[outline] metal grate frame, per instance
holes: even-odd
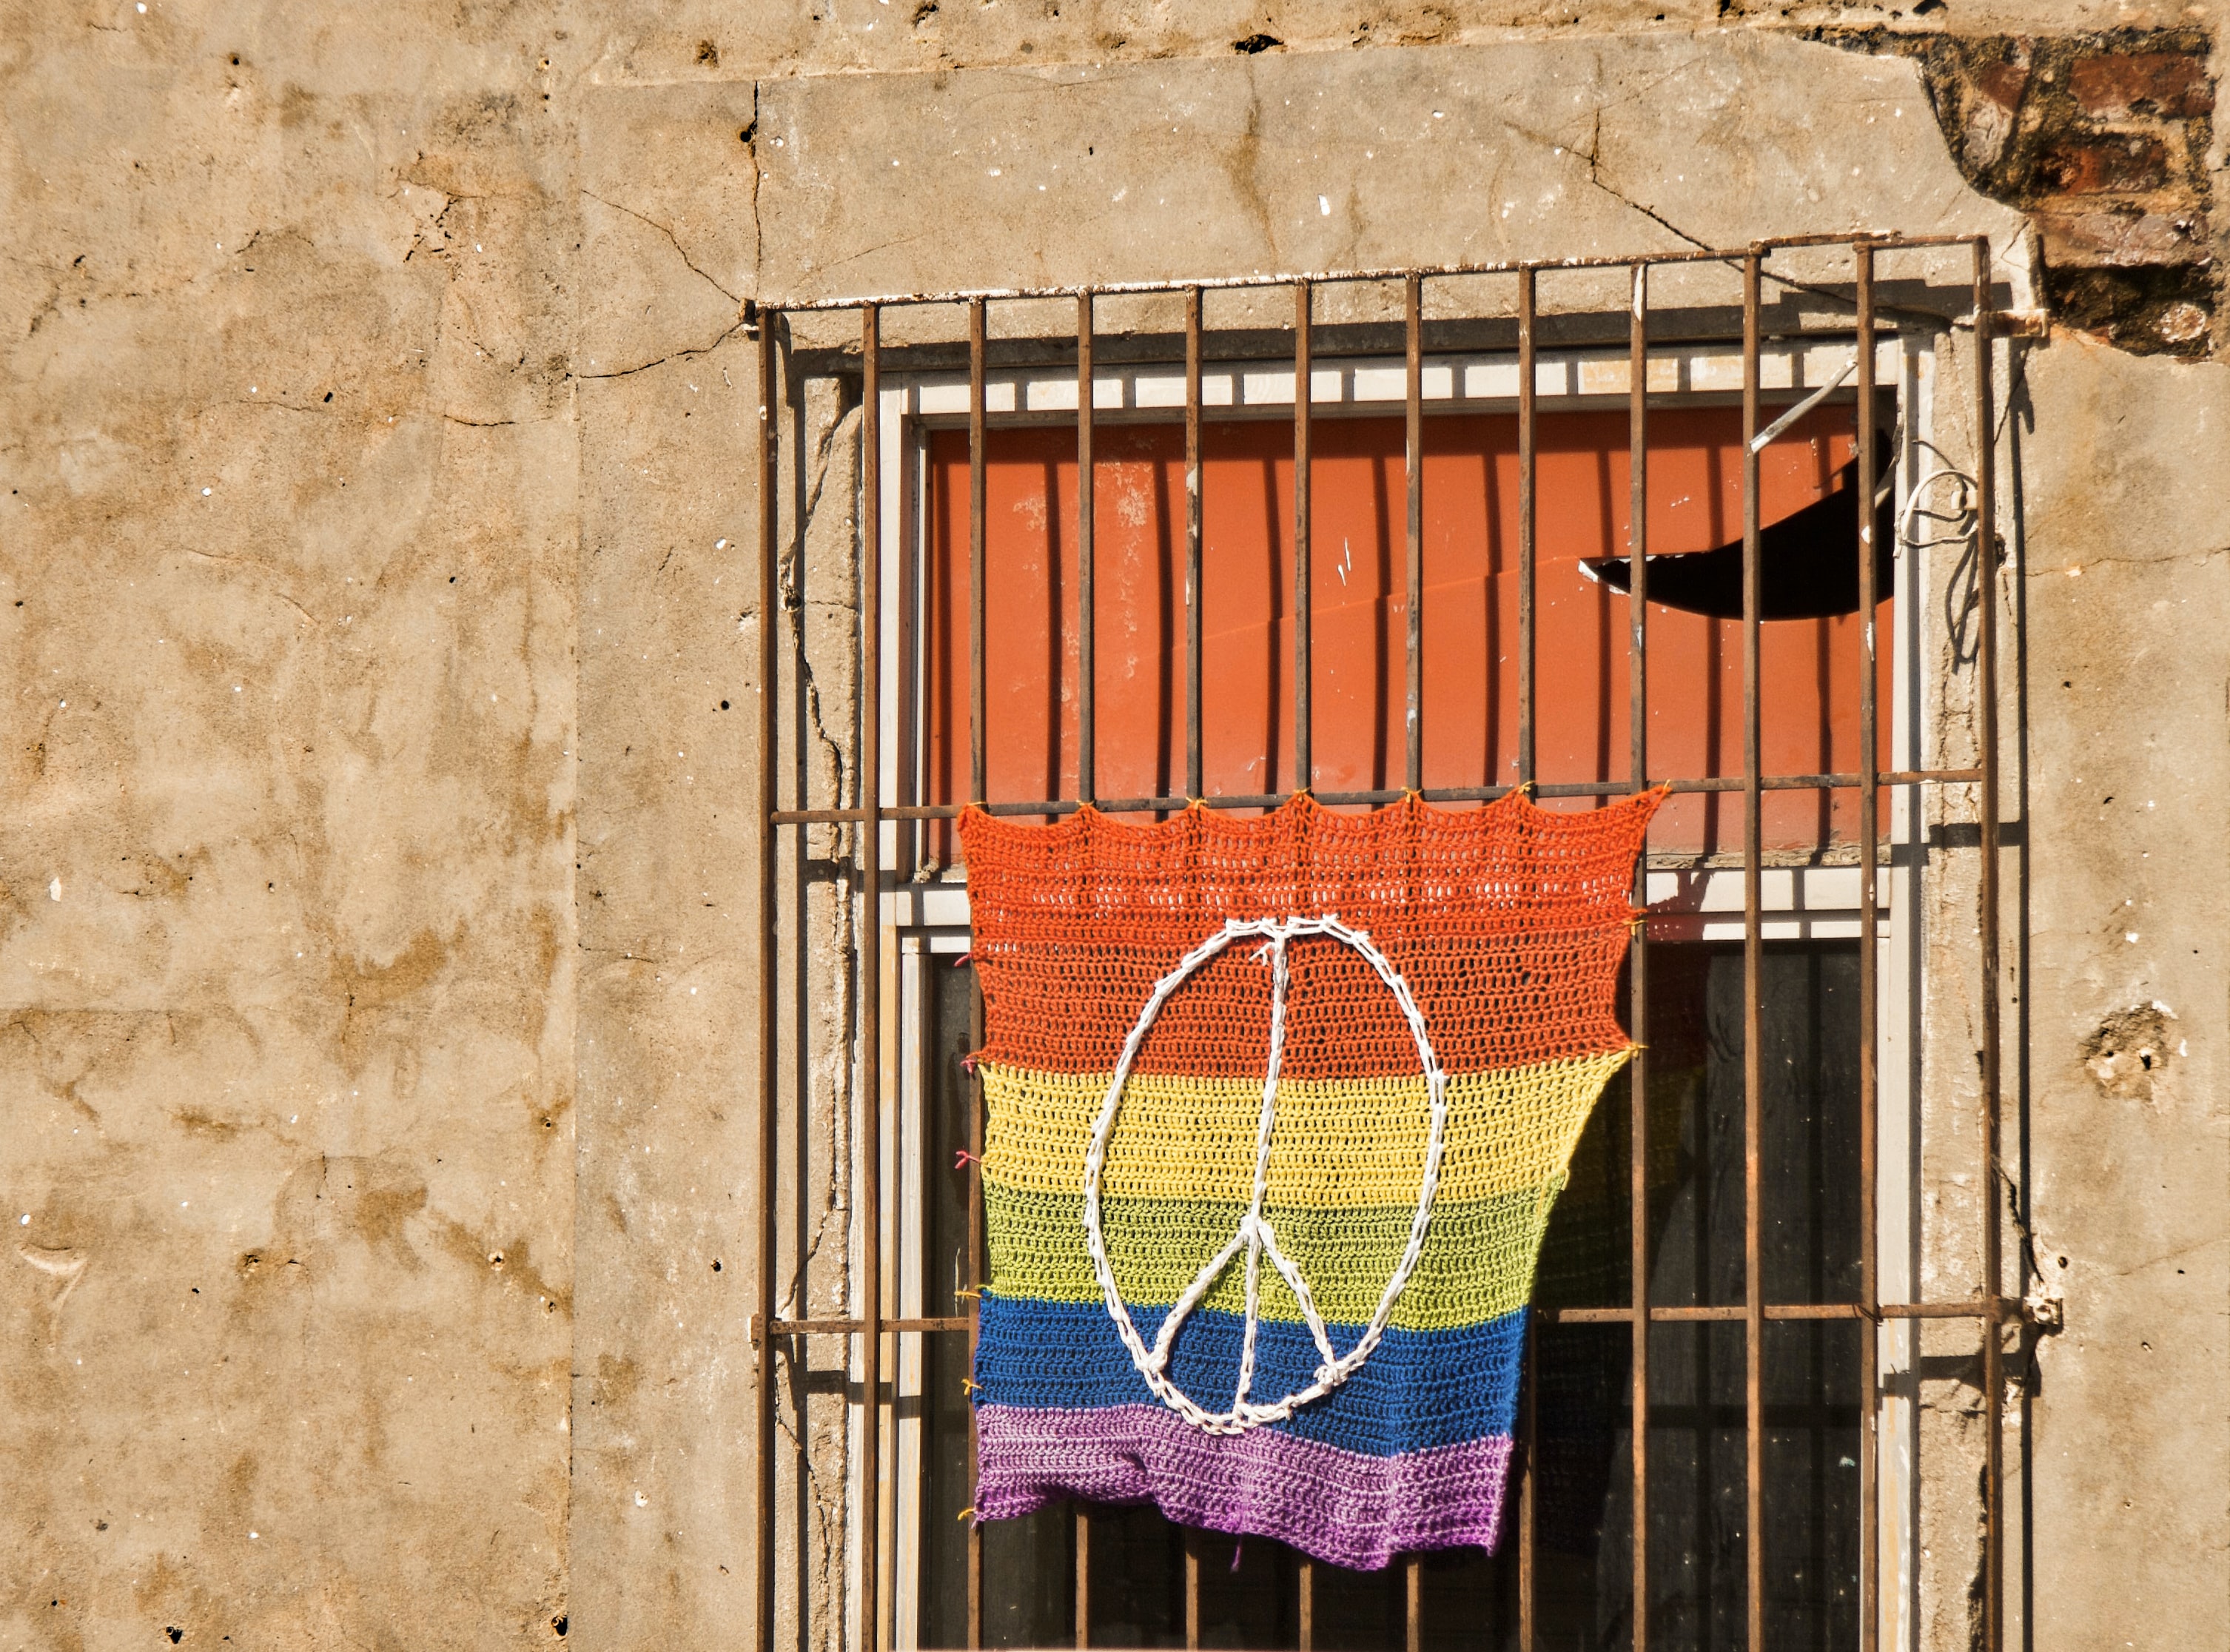
[[[1536,1311],[1558,1323],[1621,1323],[1633,1326],[1632,1490],[1637,1512],[1648,1507],[1648,1325],[1705,1320],[1745,1326],[1747,1645],[1765,1646],[1763,1327],[1769,1320],[1845,1320],[1857,1322],[1860,1343],[1860,1652],[1875,1652],[1882,1571],[1879,1551],[1879,1333],[1885,1320],[1979,1321],[1985,1396],[1981,1646],[2000,1652],[2004,1634],[2002,1326],[2023,1316],[2003,1294],[1998,1202],[1986,1195],[1973,1299],[1886,1305],[1877,1299],[1879,793],[1885,786],[1974,786],[1979,850],[1980,1140],[1976,1144],[1982,1187],[2001,1180],[1998,619],[1986,577],[1977,618],[1975,707],[1979,766],[1962,769],[1879,770],[1874,626],[1861,628],[1859,766],[1853,772],[1769,776],[1762,771],[1758,441],[1763,286],[1768,259],[1782,248],[1848,250],[1858,345],[1855,374],[1858,475],[1876,474],[1877,262],[1881,254],[1966,246],[1973,251],[1971,305],[1956,324],[1982,344],[1974,378],[1975,544],[1995,546],[1991,340],[2018,330],[1995,306],[1987,237],[1805,236],[1736,248],[1556,261],[819,300],[756,314],[762,402],[759,413],[761,927],[757,1363],[757,1645],[775,1652],[777,1343],[816,1333],[856,1338],[861,1394],[878,1398],[860,1431],[857,1529],[864,1546],[856,1620],[869,1652],[885,1642],[888,1609],[879,1598],[879,1422],[886,1337],[965,1336],[972,1358],[974,1315],[913,1319],[886,1317],[879,1262],[859,1269],[856,1316],[821,1320],[777,1317],[777,837],[783,829],[951,817],[959,811],[881,792],[881,338],[883,312],[920,305],[965,307],[969,394],[969,656],[970,789],[985,793],[984,649],[987,314],[993,304],[1073,300],[1076,312],[1080,799],[1110,810],[1180,810],[1202,794],[1201,563],[1202,294],[1208,290],[1287,287],[1295,309],[1293,590],[1295,772],[1305,781],[1311,765],[1310,393],[1315,288],[1337,283],[1395,283],[1402,289],[1406,359],[1406,787],[1434,802],[1486,801],[1512,789],[1503,785],[1422,789],[1422,567],[1423,295],[1428,281],[1504,274],[1516,278],[1519,432],[1518,784],[1545,797],[1614,795],[1667,783],[1674,792],[1739,791],[1744,798],[1744,1300],[1740,1306],[1653,1307],[1647,1300],[1647,1049],[1636,1052],[1631,1084],[1632,1301]],[[1763,793],[1769,790],[1854,789],[1859,793],[1860,1285],[1857,1300],[1828,1304],[1769,1303],[1761,1268]],[[1743,383],[1743,773],[1740,777],[1652,777],[1647,750],[1647,437],[1649,274],[1654,268],[1719,262],[1740,270]],[[1537,278],[1544,270],[1626,271],[1629,277],[1630,603],[1628,777],[1624,781],[1534,784]],[[1184,797],[1098,799],[1094,776],[1092,398],[1095,298],[1138,293],[1181,295],[1184,312],[1186,776]],[[860,694],[852,807],[782,808],[775,791],[780,558],[776,508],[783,314],[848,310],[858,317],[864,385]],[[859,886],[869,893],[868,920],[858,931],[860,1189],[872,1260],[888,1254],[881,1230],[880,831],[852,833]],[[1519,1551],[1519,1647],[1533,1649],[1535,1605],[1531,1338],[1514,1535]],[[1087,1644],[1090,1513],[1076,1512],[1075,1644]],[[1859,516],[1859,590],[1876,590],[1872,487],[1853,488]],[[967,1548],[969,1646],[981,1643],[983,1546],[972,1527]],[[1650,949],[1645,925],[1631,945],[1631,1018],[1646,1025]],[[1199,1638],[1199,1545],[1187,1538],[1184,1587],[1187,1645]],[[983,1271],[980,1168],[971,1170],[968,1257],[975,1281]],[[1406,1558],[1407,1646],[1421,1644],[1421,1563]],[[1634,1522],[1632,1589],[1646,1607],[1649,1572],[1646,1520]],[[1311,1647],[1315,1565],[1299,1565],[1299,1646]],[[1054,798],[989,805],[995,812],[1053,815],[1080,801]],[[1378,803],[1398,800],[1400,790],[1317,794],[1326,803]],[[1273,807],[1286,795],[1216,797],[1222,807]],[[981,1159],[980,1087],[971,1103],[971,1146]],[[1644,1652],[1647,1610],[1636,1610],[1633,1646]]]

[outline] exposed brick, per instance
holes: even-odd
[[[2077,329],[2135,352],[2199,358],[2206,354],[2215,300],[2212,281],[2203,268],[2147,266],[2129,269],[2055,269],[2047,265],[2043,272],[2046,300],[2057,324]]]
[[[2047,261],[2061,267],[2125,267],[2200,263],[2208,260],[2204,218],[2195,214],[2174,216],[2132,210],[2056,210],[2047,209],[2036,214]]]
[[[2018,107],[2031,75],[2031,61],[2025,42],[2018,42],[2019,50],[2009,51],[2007,56],[1998,61],[1978,64],[1974,74],[1974,85],[1982,94],[2008,112]]]
[[[2169,182],[2169,157],[2166,146],[2156,138],[2139,135],[2100,134],[2097,136],[2066,139],[2052,146],[2042,158],[2040,171],[2046,187],[2062,194],[2076,195],[2110,192],[2143,192],[2164,188]]]
[[[2214,104],[2214,87],[2207,76],[2205,58],[2182,53],[2130,53],[2079,58],[2071,68],[2070,89],[2079,106],[2087,113],[2101,119],[2124,119],[2134,113],[2150,113],[2169,118],[2188,118],[2211,113]]]
[[[2129,28],[2088,34],[1964,35],[1827,24],[1806,35],[1850,49],[1911,57],[1919,62],[1933,110],[1963,174],[1976,190],[2026,214],[2041,238],[2043,297],[2055,320],[2138,352],[2203,358],[2230,333],[2230,260],[2215,257],[2211,227],[2215,191],[2203,158],[2212,151],[2215,89],[2208,70],[2216,43],[2201,27]]]

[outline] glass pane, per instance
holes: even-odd
[[[1423,784],[1468,787],[1518,778],[1518,426],[1514,414],[1434,413],[1425,420],[1422,481]],[[1320,792],[1398,786],[1406,748],[1405,424],[1399,416],[1324,419],[1312,435],[1312,765]],[[1075,797],[1081,696],[1074,431],[1041,426],[989,431],[985,458],[986,784],[991,799],[1028,801]],[[1209,419],[1202,429],[1203,784],[1210,797],[1292,787],[1292,433],[1289,422]],[[1095,599],[1096,653],[1095,777],[1100,797],[1166,796],[1184,777],[1184,448],[1179,424],[1102,424],[1095,436]],[[1537,429],[1537,778],[1552,782],[1625,777],[1628,679],[1626,598],[1582,570],[1583,560],[1625,554],[1628,505],[1628,420],[1624,410],[1544,412]],[[964,431],[938,430],[928,438],[923,735],[928,802],[964,802],[969,784],[969,455]],[[1658,605],[1650,613],[1651,760],[1660,776],[1736,775],[1742,766],[1740,624]],[[1772,774],[1854,769],[1860,619],[1853,616],[1775,622],[1763,634],[1764,764]],[[1742,441],[1735,407],[1655,410],[1649,420],[1650,549],[1660,554],[1709,552],[1740,538]],[[1843,489],[1841,471],[1853,451],[1850,408],[1828,405],[1809,414],[1759,455],[1761,518],[1769,526]],[[1847,839],[1856,826],[1855,791],[1768,792],[1763,819],[1768,846],[1795,849]],[[1714,852],[1740,842],[1740,797],[1691,793],[1668,799],[1654,826],[1659,847]],[[950,865],[960,852],[952,829],[940,823],[925,833],[931,860]],[[1878,688],[1889,704],[1891,660],[1883,654]]]
[[[1855,1297],[1859,1248],[1856,1107],[1857,956],[1855,941],[1769,944],[1763,968],[1762,1248],[1768,1302],[1846,1301]],[[1648,1173],[1653,1303],[1740,1305],[1743,1300],[1743,961],[1740,945],[1655,945],[1650,952]],[[1657,1325],[1651,1341],[1650,1640],[1655,1647],[1710,1649],[1742,1645],[1745,1629],[1747,1439],[1743,1326],[1723,1323]],[[1543,1646],[1626,1647],[1632,1637],[1630,1333],[1625,1326],[1548,1327],[1537,1344],[1539,1632]],[[1847,1321],[1769,1324],[1765,1365],[1768,1623],[1776,1647],[1849,1647],[1856,1641],[1857,1328]],[[1536,1300],[1555,1305],[1622,1304],[1630,1294],[1630,1093],[1621,1078],[1591,1120],[1546,1239]]]
[[[968,1086],[959,1063],[970,1047],[970,972],[932,954],[925,960],[924,1003],[925,1096],[924,1246],[925,1313],[948,1314],[961,1306],[952,1292],[965,1280],[967,1263],[966,1174],[954,1169],[957,1152],[968,1145]],[[924,1486],[918,1635],[929,1648],[964,1648],[967,1642],[966,1528],[961,1518],[970,1501],[968,1466],[967,1347],[965,1336],[946,1334],[925,1338]]]
[[[956,1294],[968,1278],[968,1171],[957,1157],[970,1144],[970,1081],[960,1063],[971,1047],[973,971],[932,954],[926,966],[927,1175],[925,1211],[925,1312],[933,1315],[957,1313],[966,1306]],[[966,1511],[970,1503],[967,1339],[947,1333],[926,1338],[920,1644],[934,1649],[967,1645]],[[1054,1645],[1070,1639],[1073,1558],[1067,1510],[1049,1509],[1022,1520],[989,1523],[984,1528],[983,1644],[988,1647]]]

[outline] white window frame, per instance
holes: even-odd
[[[1878,877],[1878,1294],[1884,1302],[1917,1300],[1922,1189],[1916,1147],[1923,1010],[1918,870],[1927,856],[1915,785],[1889,789],[1890,862]],[[918,1223],[898,1229],[895,1208],[918,1213],[929,1190],[924,1152],[929,1076],[925,1060],[925,971],[969,948],[965,881],[899,882],[888,872],[876,906],[884,936],[884,1048],[877,1053],[901,1126],[885,1132],[883,1231],[897,1236],[895,1315],[920,1317],[926,1292]],[[919,611],[927,552],[928,433],[966,421],[969,391],[965,371],[886,372],[880,390],[882,658],[924,667],[899,647],[909,618]],[[1878,1531],[1887,1587],[1877,1600],[1879,1645],[1892,1649],[1918,1644],[1917,1321],[1891,1319],[1880,1326]],[[916,1652],[921,1586],[924,1336],[897,1333],[884,1443],[879,1548],[896,1652]],[[1934,590],[1926,549],[1898,546],[1889,722],[1893,769],[1923,767],[1937,699],[1919,594]],[[1937,354],[1930,337],[1917,332],[1879,339],[1876,381],[1896,394],[1898,514],[1930,469]],[[1739,866],[1648,870],[1653,938],[1670,940],[1741,939],[1743,932],[1743,874]],[[1851,938],[1859,933],[1856,866],[1764,868],[1765,939]],[[1536,356],[1537,413],[1626,409],[1631,373],[1625,349],[1542,350]],[[1514,351],[1427,355],[1421,380],[1427,411],[1516,412],[1519,368]],[[1737,345],[1716,342],[1651,348],[1646,367],[1648,393],[1708,406],[1741,394],[1743,358]],[[1399,410],[1406,394],[1406,366],[1398,356],[1342,358],[1312,366],[1311,408]],[[1183,414],[1183,365],[1157,362],[1096,367],[1092,400],[1096,412]],[[990,368],[985,377],[987,416],[1074,412],[1079,397],[1073,369],[1054,365]],[[1231,414],[1292,409],[1295,371],[1273,362],[1203,367],[1202,405]],[[1761,387],[1769,391],[1810,390],[1830,383],[1852,360],[1847,339],[1766,340],[1760,351]],[[920,747],[901,720],[919,697],[893,668],[881,677],[882,796],[900,797],[900,762]],[[856,1531],[848,1537],[848,1598],[855,1600],[864,1553]],[[886,823],[881,865],[895,864],[899,827]],[[854,1265],[863,1259],[865,1225],[854,1217]]]

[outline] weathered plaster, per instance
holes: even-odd
[[[896,81],[836,76],[766,83],[759,97],[764,300],[1259,272],[1318,271],[1742,245],[1766,223],[1784,235],[1894,227],[1905,232],[1988,231],[2020,261],[2018,215],[1977,198],[1947,159],[1914,68],[1770,35],[1640,35],[1401,53],[1273,55],[1094,69],[985,71]]]
[[[407,50],[427,78],[332,88],[353,69],[273,29],[210,27],[123,5],[94,16],[25,11],[10,28],[4,551],[10,787],[0,983],[8,1250],[0,1259],[0,1476],[10,1488],[0,1545],[0,1639],[24,1647],[147,1644],[166,1627],[214,1642],[485,1644],[539,1636],[564,1611],[573,1244],[575,442],[567,372],[568,143],[467,74],[430,30]]]
[[[2214,819],[2230,780],[2230,502],[2218,480],[2230,472],[2230,369],[2135,361],[2095,345],[2063,340],[2027,364],[2021,468],[2027,491],[2028,803],[2033,834],[2028,939],[2031,1203],[2046,1287],[2066,1294],[2066,1333],[2040,1344],[2033,1424],[2037,1645],[2174,1646],[2221,1631],[2230,1481],[2230,1079],[2222,1069],[2230,990],[2223,938],[2230,930],[2230,837]],[[2159,1049],[2128,1034],[2149,1010],[2160,1017]]]
[[[738,303],[755,294],[1650,248],[1808,228],[1985,229],[2014,251],[2019,218],[1965,188],[1905,63],[1800,43],[1782,29],[1883,23],[1976,32],[2216,25],[2207,7],[1961,0],[1924,23],[1863,7],[1791,7],[1722,34],[1716,5],[976,3],[202,10],[107,0],[11,16],[0,165],[11,211],[0,590],[12,806],[0,848],[0,1317],[1,1641],[63,1648],[149,1643],[467,1646],[734,1639],[751,1613],[751,1171],[756,765],[755,360]],[[2069,1330],[2040,1344],[2029,1406],[2036,1644],[2222,1645],[2230,1494],[2219,900],[2225,720],[2222,369],[2130,360],[2065,337],[2027,354],[2018,406],[2026,665],[2028,954],[2019,991],[2036,1242]],[[834,987],[849,922],[826,833],[783,874],[781,919],[819,971],[785,1082],[805,1104],[783,1170],[809,1196],[782,1241],[796,1308],[842,1307],[849,1008]],[[815,501],[777,623],[803,641],[815,691],[775,759],[820,799],[840,786],[825,732],[850,715],[848,424],[827,384],[786,402],[785,541]],[[831,1342],[786,1413],[814,1469],[783,1497],[814,1543],[784,1588],[785,1643],[834,1644],[846,1403]],[[2175,1048],[2130,1078],[2126,1016],[2159,1002]],[[1969,1538],[1946,1554],[1933,1644],[1959,1644]]]

